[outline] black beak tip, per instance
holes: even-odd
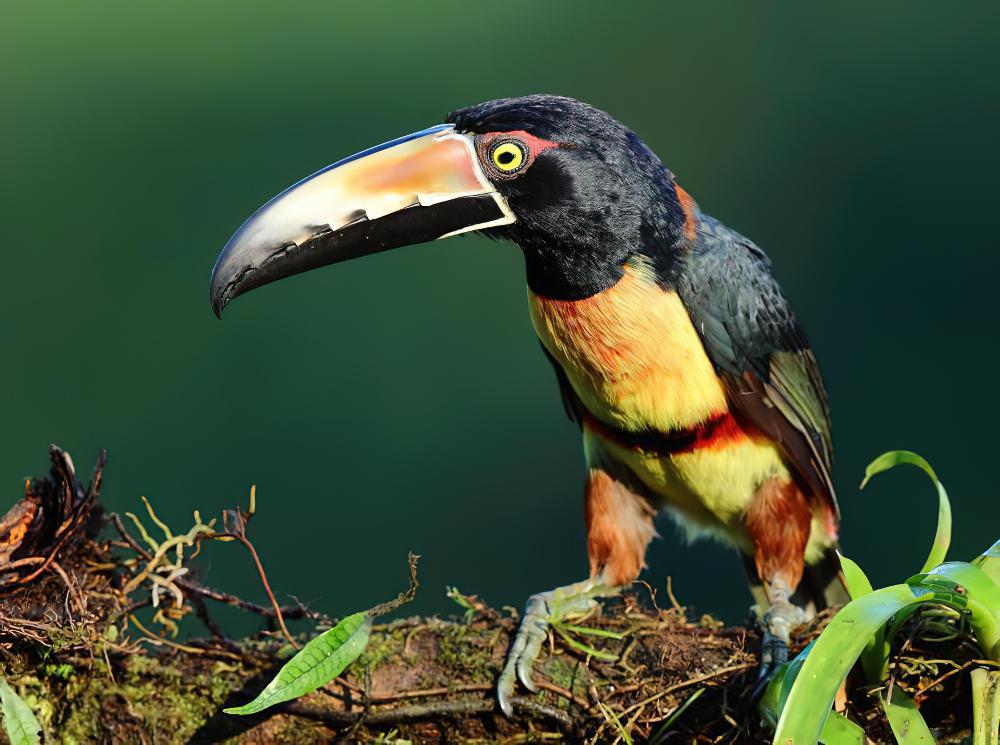
[[[213,276],[213,280],[210,290],[210,301],[213,312],[218,319],[221,320],[223,311],[232,298],[231,293],[232,287],[228,284],[224,284],[220,285],[215,282]]]

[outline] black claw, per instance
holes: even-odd
[[[762,639],[758,679],[751,693],[751,701],[757,701],[763,694],[774,675],[789,659],[789,650],[786,642],[766,631]]]

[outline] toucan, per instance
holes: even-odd
[[[756,244],[702,211],[658,157],[631,130],[604,111],[570,98],[548,94],[494,100],[452,112],[443,123],[352,155],[309,176],[266,203],[239,228],[220,253],[211,276],[211,304],[217,316],[237,296],[290,275],[388,249],[476,231],[520,246],[525,261],[528,310],[544,352],[553,364],[566,412],[580,427],[586,463],[585,506],[589,576],[583,581],[531,596],[497,684],[500,707],[509,716],[517,678],[533,691],[532,667],[553,619],[586,612],[639,577],[658,511],[669,512],[691,538],[708,534],[739,550],[760,610],[762,680],[787,658],[790,632],[813,612],[846,600],[837,554],[839,515],[831,474],[831,436],[828,400],[817,361],[766,256]]]

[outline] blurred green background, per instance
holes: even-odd
[[[2,368],[0,475],[4,507],[21,495],[23,477],[47,471],[46,445],[60,443],[86,472],[102,446],[110,452],[104,500],[113,510],[137,510],[144,493],[175,526],[245,501],[250,483],[258,484],[258,514],[250,529],[279,595],[297,597],[335,615],[369,606],[404,587],[406,550],[421,552],[423,588],[413,611],[447,613],[446,584],[518,607],[530,593],[582,578],[586,572],[580,437],[562,413],[554,377],[533,336],[526,312],[522,261],[517,248],[473,237],[410,248],[300,276],[239,299],[219,323],[208,308],[208,272],[228,236],[259,204],[298,178],[359,149],[438,122],[453,108],[497,97],[545,91],[572,95],[614,113],[658,152],[704,208],[765,247],[819,354],[832,400],[844,549],[882,583],[918,569],[933,532],[934,494],[916,473],[894,473],[857,492],[865,463],[887,448],[913,448],[932,460],[951,492],[956,510],[954,557],[970,557],[1000,536],[995,473],[997,213],[1000,113],[997,3],[664,3],[514,2],[498,3],[36,3],[7,7],[0,32],[0,195],[4,232],[0,293]],[[664,519],[644,577],[662,591],[670,575],[681,602],[739,621],[750,601],[733,553],[708,543],[685,547]],[[264,597],[241,547],[221,544],[207,550],[202,568],[211,583],[258,600]]]

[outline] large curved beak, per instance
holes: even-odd
[[[310,269],[397,247],[515,222],[515,218],[506,202],[482,172],[472,136],[456,132],[451,125],[440,125],[374,147],[333,164],[285,190],[254,213],[230,239],[216,261],[211,280],[211,303],[217,317],[232,299],[252,289]]]

